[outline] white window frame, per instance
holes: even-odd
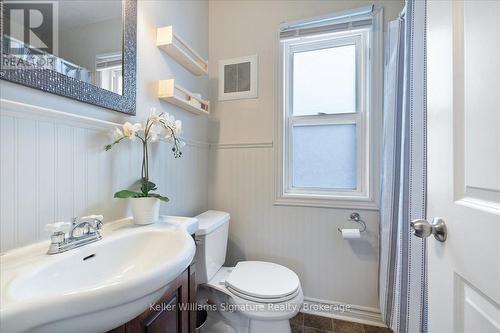
[[[373,15],[372,25],[365,27],[279,41],[278,89],[279,93],[276,139],[276,195],[275,204],[280,205],[367,209],[378,209],[379,164],[381,127],[383,70],[382,14],[381,10]],[[293,53],[298,52],[354,44],[356,48],[356,113],[331,114],[314,116],[293,116],[291,83],[293,82]],[[293,148],[292,126],[321,125],[332,124],[356,124],[357,134],[357,188],[353,190],[310,188],[302,188],[294,187],[292,174]]]

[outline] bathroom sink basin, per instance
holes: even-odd
[[[53,255],[47,255],[48,242],[40,243],[6,253],[0,257],[1,276],[0,332],[20,332],[33,330],[39,332],[101,332],[112,329],[136,317],[163,295],[167,285],[189,266],[195,254],[195,246],[189,230],[196,223],[196,219],[186,220],[174,217],[163,217],[162,222],[146,226],[135,226],[128,220],[111,223],[103,228],[103,239],[70,251]]]

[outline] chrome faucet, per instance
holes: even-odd
[[[47,254],[55,254],[64,252],[102,239],[100,232],[102,225],[103,215],[92,215],[80,218],[73,218],[71,223],[67,223],[61,222],[53,224],[47,225],[47,228],[54,232],[51,236],[51,242]],[[63,230],[69,230],[67,233]]]

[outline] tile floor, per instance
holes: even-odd
[[[292,333],[393,333],[390,329],[386,328],[339,320],[326,317],[318,316],[300,313],[290,320]]]

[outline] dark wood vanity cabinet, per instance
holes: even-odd
[[[189,304],[195,309],[196,297],[195,266],[193,262],[184,272],[168,285],[167,289],[163,296],[154,304],[137,317],[121,326],[107,333],[194,333],[196,328],[196,310],[190,311]],[[179,306],[183,303],[183,307]]]

